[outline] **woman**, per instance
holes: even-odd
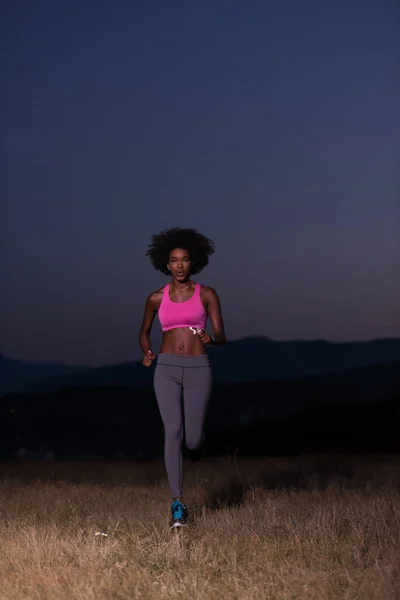
[[[150,367],[155,359],[151,346],[150,335],[154,318],[158,314],[163,333],[163,337],[154,377],[154,386],[165,434],[165,464],[172,497],[171,518],[170,528],[186,525],[188,515],[182,492],[182,458],[181,447],[184,423],[186,445],[190,451],[199,451],[203,442],[203,427],[211,389],[211,370],[207,350],[208,345],[220,346],[226,342],[223,320],[218,295],[212,288],[193,282],[191,276],[203,270],[214,251],[214,244],[195,229],[172,228],[154,235],[147,251],[154,268],[171,277],[171,281],[148,297],[139,336],[140,345],[144,355],[143,366]],[[206,324],[208,316],[212,325],[213,336],[206,332]],[[181,400],[183,396],[183,418]]]

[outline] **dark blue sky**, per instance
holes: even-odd
[[[40,2],[1,2],[2,73],[1,118],[3,131],[1,193],[1,264],[2,276],[0,349],[5,355],[34,360],[97,364],[139,358],[137,335],[146,296],[167,280],[155,272],[144,255],[151,233],[170,226],[196,226],[216,241],[217,254],[198,280],[216,288],[221,298],[228,336],[234,338],[255,334],[279,338],[322,338],[342,340],[400,336],[399,155],[400,128],[398,75],[400,12],[397,0],[316,0],[201,2],[150,0],[145,2],[77,0],[65,3],[44,0]]]

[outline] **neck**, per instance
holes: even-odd
[[[189,286],[191,282],[190,279],[190,277],[189,277],[183,281],[177,281],[173,278],[171,283],[172,283],[175,288],[175,289],[180,290]]]

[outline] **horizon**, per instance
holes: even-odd
[[[400,336],[365,339],[353,340],[332,340],[320,338],[311,338],[285,339],[279,340],[270,338],[267,336],[253,335],[228,340],[227,344],[234,343],[238,343],[258,339],[267,341],[273,344],[310,343],[323,343],[335,345],[372,344],[370,343],[385,342],[400,341]],[[71,367],[94,369],[111,366],[141,362],[142,357],[110,363],[89,364],[87,363],[68,363],[54,360],[36,361],[7,355],[0,351],[0,359],[4,358],[12,361],[42,365],[55,365]]]
[[[226,7],[210,2],[169,6],[159,0],[142,4],[117,2],[101,4],[91,0],[66,5],[46,2],[22,8],[19,3],[4,4],[0,26],[4,60],[0,117],[3,127],[0,272],[2,289],[0,346],[5,354],[34,362],[92,365],[115,364],[141,358],[137,337],[147,296],[167,280],[153,270],[145,254],[152,233],[174,226],[195,227],[215,241],[216,249],[209,266],[196,280],[215,288],[220,297],[228,340],[261,335],[278,341],[303,339],[358,340],[400,337],[400,222],[398,157],[400,97],[397,84],[399,4],[393,0],[381,4],[368,0],[361,5],[338,0],[322,5],[316,0],[282,2],[257,0],[250,6],[235,2]],[[155,349],[159,347],[161,333],[156,320],[152,337]]]

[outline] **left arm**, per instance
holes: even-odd
[[[220,302],[216,291],[212,288],[206,288],[205,298],[207,311],[213,330],[215,342],[214,342],[209,334],[205,331],[199,334],[199,335],[204,345],[210,344],[218,346],[225,344],[227,340],[225,332]]]

